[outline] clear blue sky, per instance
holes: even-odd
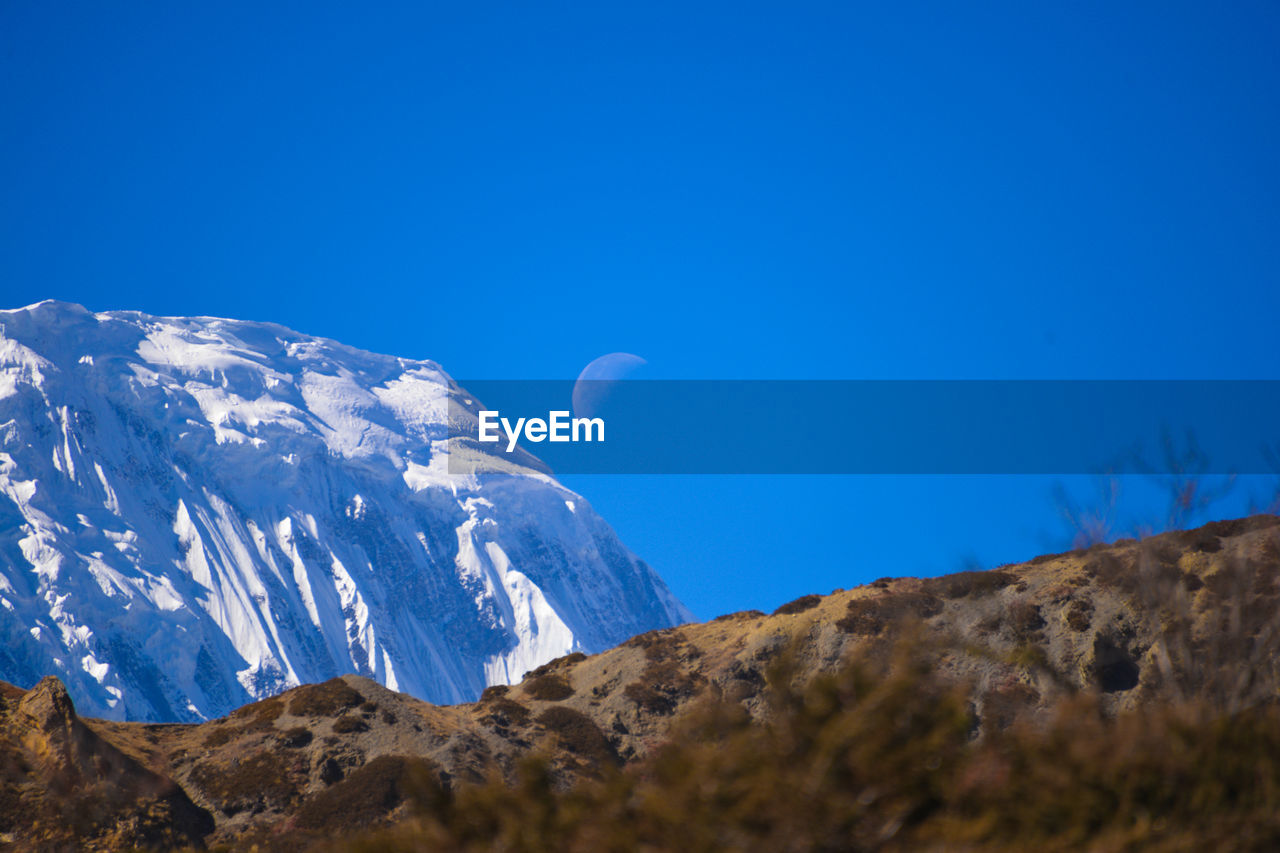
[[[1238,3],[774,4],[196,4],[8,3],[0,5],[0,294],[6,308],[53,296],[93,308],[266,319],[377,351],[435,359],[458,378],[567,378],[601,353],[627,350],[648,358],[655,378],[1280,378],[1280,5],[1247,0]],[[1025,478],[569,478],[703,617],[891,574],[931,572],[1026,557],[1062,536],[1047,482]]]

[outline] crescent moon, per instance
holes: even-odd
[[[610,383],[626,379],[648,363],[645,359],[632,353],[614,352],[599,357],[590,362],[580,373],[575,383],[572,394],[572,407],[576,417],[587,417],[598,412],[600,406],[608,395]]]

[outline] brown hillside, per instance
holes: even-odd
[[[512,780],[524,756],[545,755],[554,785],[608,776],[612,768],[651,755],[703,696],[726,698],[759,720],[773,713],[764,688],[782,660],[795,682],[835,669],[857,651],[866,659],[884,658],[905,633],[936,650],[935,674],[971,686],[972,738],[1003,730],[1020,718],[1033,721],[1065,692],[1095,692],[1105,714],[1196,697],[1231,713],[1276,695],[1275,627],[1280,608],[1280,517],[1256,517],[1036,559],[1028,563],[931,579],[891,578],[824,596],[808,595],[767,614],[751,611],[639,636],[597,656],[571,655],[537,669],[516,686],[489,688],[476,704],[436,707],[353,676],[298,688],[200,725],[151,725],[78,719],[58,680],[47,678],[28,692],[5,684],[0,691],[0,846],[108,849],[262,843],[296,849],[395,818],[427,793],[496,777]]]

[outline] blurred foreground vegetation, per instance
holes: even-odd
[[[1093,695],[1063,690],[1047,714],[1021,717],[1003,730],[979,731],[969,691],[936,675],[939,654],[905,640],[878,658],[863,657],[800,684],[785,659],[773,667],[768,689],[772,712],[767,723],[752,722],[738,704],[723,697],[709,699],[675,729],[670,743],[639,763],[559,791],[545,762],[533,757],[523,765],[513,786],[500,780],[448,790],[424,767],[406,784],[416,808],[411,819],[330,846],[345,850],[607,851],[644,850],[1242,850],[1280,850],[1280,710],[1271,701],[1229,710],[1209,700],[1149,706],[1108,719]]]

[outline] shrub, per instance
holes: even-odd
[[[284,705],[280,699],[273,697],[238,708],[226,717],[211,724],[213,728],[206,734],[203,743],[206,748],[214,748],[225,745],[240,736],[250,733],[273,730],[275,721],[283,713]]]
[[[738,681],[742,681],[755,686],[762,687],[765,685],[766,681],[764,676],[758,668],[747,664],[741,661],[735,661],[729,670],[730,677]]]
[[[922,588],[925,592],[939,595],[948,599],[955,599],[974,595],[979,596],[989,595],[1017,582],[1018,578],[1013,574],[1007,571],[997,569],[988,571],[965,571],[923,581]]]
[[[1094,579],[1101,585],[1118,589],[1125,592],[1133,592],[1137,587],[1139,582],[1136,567],[1136,558],[1132,552],[1107,552],[1092,558],[1084,564],[1084,574]]]
[[[266,808],[286,808],[296,800],[300,786],[283,762],[270,751],[262,751],[233,765],[197,764],[190,777],[220,811],[228,815],[233,815],[243,811],[259,812]]]
[[[278,697],[272,697],[243,707],[235,711],[230,715],[230,719],[248,720],[253,730],[262,730],[271,727],[275,720],[279,718],[284,709],[284,704]]]
[[[599,728],[590,718],[579,712],[563,706],[556,706],[546,710],[535,719],[537,723],[556,735],[557,739],[562,747],[598,765],[608,764],[617,765],[621,763],[616,751]]]
[[[906,619],[915,618],[924,619],[940,614],[943,606],[941,600],[935,595],[924,593],[903,592],[885,594],[872,598],[852,599],[848,605],[848,614],[836,622],[837,628],[847,633],[870,636],[876,636],[888,626]]]
[[[818,606],[822,599],[821,595],[809,594],[796,599],[780,606],[773,612],[773,615],[790,615],[804,612]]]
[[[679,635],[665,634],[660,636],[644,648],[646,659],[654,662],[678,658],[681,649]]]
[[[516,701],[502,697],[486,704],[487,715],[490,720],[501,725],[521,724],[527,721],[531,713],[528,708]]]
[[[643,649],[647,659],[652,660],[657,660],[678,655],[683,636],[678,630],[671,629],[652,631],[635,636],[622,645],[623,646]]]
[[[662,633],[662,629],[656,629],[633,636],[622,643],[622,647],[644,649],[656,642]]]
[[[1008,611],[1008,620],[1016,638],[1025,641],[1032,638],[1044,627],[1045,621],[1041,614],[1040,606],[1024,599],[1020,599],[1010,604]]]
[[[496,782],[460,788],[452,798],[433,801],[417,821],[367,839],[366,849],[406,851],[419,849],[562,851],[644,849],[859,850],[1274,849],[1280,837],[1280,708],[1270,704],[1227,716],[1201,708],[1157,706],[1110,716],[1088,695],[1064,697],[1041,725],[1006,725],[1038,697],[1031,687],[1014,681],[996,690],[986,701],[986,735],[972,739],[971,694],[943,684],[930,671],[937,663],[898,653],[883,669],[861,661],[797,688],[789,678],[775,679],[770,695],[774,714],[757,724],[732,702],[712,703],[675,730],[671,742],[622,774],[564,789],[544,763],[525,762],[512,785]]]
[[[313,739],[313,734],[310,729],[304,726],[296,726],[288,729],[281,733],[277,736],[281,745],[287,748],[300,748],[309,745]]]
[[[740,621],[764,617],[765,615],[761,610],[751,609],[721,615],[713,619],[712,622],[733,621]]]
[[[674,701],[640,680],[629,684],[624,689],[624,696],[635,704],[639,708],[647,712],[663,716],[673,713],[675,709]]]
[[[1071,629],[1078,632],[1086,631],[1090,627],[1093,608],[1092,602],[1087,599],[1075,599],[1068,608],[1066,614],[1066,622]]]
[[[512,787],[496,783],[460,789],[452,801],[423,815],[420,823],[380,839],[387,849],[536,850],[799,850],[881,849],[896,830],[908,832],[937,808],[937,800],[968,742],[969,716],[961,699],[933,689],[914,678],[886,678],[883,672],[860,671],[855,675],[820,677],[802,691],[784,688],[772,698],[776,711],[767,724],[753,724],[736,702],[713,702],[681,724],[672,741],[634,770],[560,791],[545,764],[526,762]]]
[[[581,652],[574,652],[555,659],[532,670],[529,674],[533,676],[539,676],[546,675],[587,659],[587,655]]]
[[[298,811],[294,822],[301,830],[340,831],[367,826],[386,817],[403,802],[409,793],[438,787],[436,766],[426,759],[395,756],[380,756],[354,771],[348,777],[309,797]]]
[[[1040,698],[1038,692],[1030,686],[1020,681],[1013,681],[988,692],[982,699],[982,724],[986,734],[1006,729],[1020,716],[1028,712]]]
[[[556,674],[549,674],[526,679],[522,685],[525,694],[534,699],[544,701],[559,701],[571,697],[574,693],[573,688],[563,676]]]
[[[294,716],[320,716],[325,717],[336,716],[345,709],[356,707],[364,701],[364,697],[340,678],[334,678],[322,683],[302,686],[293,692],[288,707],[289,713]]]
[[[675,660],[651,661],[642,673],[643,679],[659,690],[671,696],[682,698],[691,696],[705,679],[701,676],[685,670]]]
[[[660,715],[667,715],[673,712],[680,701],[693,695],[705,681],[704,677],[686,672],[674,659],[652,660],[642,672],[639,680],[624,687],[624,696],[643,710]]]
[[[1194,538],[1190,545],[1191,550],[1207,553],[1217,553],[1221,548],[1221,541],[1219,537],[1203,530],[1199,535]]]
[[[482,691],[479,701],[483,703],[495,700],[508,694],[511,689],[506,685],[491,685]]]
[[[370,730],[367,722],[359,717],[349,714],[344,714],[336,719],[332,725],[332,732],[339,734],[345,734],[362,732]]]
[[[242,730],[231,726],[225,723],[215,723],[213,727],[203,739],[203,745],[210,749],[225,745],[242,732]]]

